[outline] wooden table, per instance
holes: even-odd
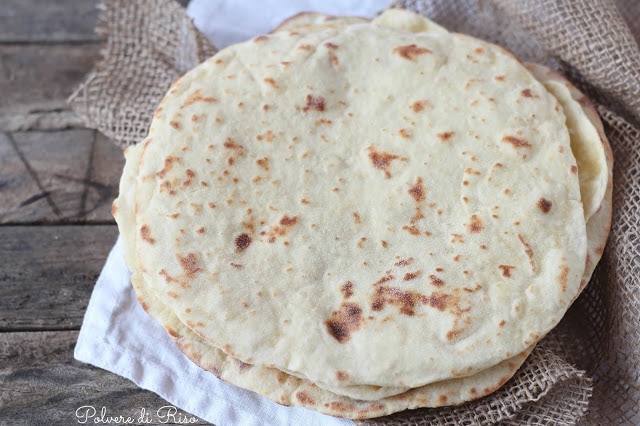
[[[66,106],[66,99],[99,57],[102,42],[93,32],[97,16],[96,0],[2,0],[0,8],[0,424],[14,425],[77,424],[76,409],[84,405],[107,408],[110,415],[139,416],[141,408],[152,412],[168,403],[153,393],[142,390],[128,380],[74,360],[73,350],[93,286],[119,232],[110,213],[111,202],[117,195],[119,178],[124,161],[121,150],[99,132],[85,128]]]

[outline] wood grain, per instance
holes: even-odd
[[[59,0],[53,1],[31,0],[3,0],[0,10],[0,42],[68,42],[94,40],[98,40],[98,36],[94,33],[94,29],[98,14],[97,4],[99,0]]]
[[[109,252],[116,240],[118,232],[116,225],[99,225],[95,226],[0,226],[0,283],[0,331],[45,330],[60,330],[79,329],[93,288]]]
[[[0,131],[57,130],[83,126],[81,120],[67,108],[66,100],[99,58],[100,45],[94,43],[83,45],[0,45],[0,119]]]
[[[117,196],[119,180],[124,162],[123,152],[108,139],[95,131],[86,129],[78,129],[56,132],[24,132],[9,134],[0,134],[0,224],[49,223],[114,223],[110,212],[112,200]]]
[[[108,415],[140,417],[142,407],[150,414],[149,418],[159,425],[160,419],[154,413],[161,407],[168,405],[166,401],[154,393],[139,388],[128,380],[103,370],[84,364],[73,359],[73,350],[78,335],[78,331],[59,331],[57,332],[32,332],[0,333],[0,357],[3,361],[0,365],[0,423],[10,425],[78,424],[76,410],[83,406],[92,406],[99,412],[102,406],[106,408]],[[210,424],[201,420],[191,424],[203,425]],[[193,417],[183,410],[178,410],[183,416]],[[165,424],[177,424],[171,421]],[[90,418],[88,424],[94,423]]]

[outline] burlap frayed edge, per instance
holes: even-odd
[[[104,0],[99,6],[100,12],[95,32],[105,40],[105,46],[102,51],[102,58],[85,80],[68,98],[69,107],[84,121],[86,126],[97,129],[123,148],[136,143],[146,136],[156,107],[172,83],[187,71],[214,54],[217,50],[196,28],[183,7],[172,0]]]

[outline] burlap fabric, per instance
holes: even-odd
[[[392,425],[473,425],[481,424],[522,425],[640,425],[640,240],[638,236],[640,205],[640,2],[633,0],[538,0],[400,0],[393,4],[421,13],[453,31],[465,32],[505,46],[524,60],[543,63],[563,73],[596,102],[614,153],[613,222],[608,245],[592,280],[556,329],[540,343],[518,373],[501,390],[490,396],[458,407],[413,410],[361,423]],[[141,140],[145,135],[155,107],[173,80],[214,52],[214,47],[197,31],[180,6],[168,0],[107,0],[97,28],[106,40],[104,58],[70,99],[71,108],[90,126],[97,128],[123,147]]]

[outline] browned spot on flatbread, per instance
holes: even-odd
[[[426,189],[424,185],[421,177],[417,177],[416,183],[409,188],[408,192],[414,200],[418,203],[424,201],[426,197]]]
[[[454,131],[445,131],[447,132],[442,132],[437,134],[436,136],[443,142],[445,142],[449,140],[455,133]]]
[[[169,156],[164,159],[164,163],[163,167],[160,171],[156,173],[156,176],[160,178],[164,178],[167,172],[170,171],[173,166],[173,164],[180,161],[180,158],[175,156]]]
[[[343,370],[338,370],[340,371],[336,371],[336,378],[340,381],[344,381],[348,380],[350,376],[348,372]]]
[[[524,238],[521,234],[518,234],[518,238],[524,247],[525,251],[525,254],[528,256],[530,264],[532,271],[536,272],[536,265],[535,263],[533,250],[532,248]]]
[[[303,391],[299,391],[296,393],[296,397],[299,402],[304,405],[308,405],[312,406],[316,404],[315,400],[306,393]]]
[[[523,138],[510,135],[506,135],[500,140],[504,143],[508,143],[512,145],[513,147],[518,148],[531,148],[532,146],[527,140]]]
[[[348,302],[341,304],[338,310],[333,312],[331,318],[325,321],[326,328],[330,335],[338,341],[338,342],[343,343],[350,340],[352,333],[356,332],[362,325],[363,321],[362,310],[358,304]]]
[[[354,285],[352,281],[346,281],[341,287],[341,292],[344,298],[347,299],[351,297],[354,293],[353,289]]]
[[[392,53],[400,56],[401,58],[412,61],[416,61],[419,56],[424,54],[433,53],[433,51],[425,47],[418,46],[415,44],[408,45],[400,46],[393,48]]]
[[[223,144],[225,148],[232,150],[236,152],[236,154],[240,155],[242,154],[244,150],[244,146],[237,143],[236,143],[234,139],[228,136]]]
[[[392,161],[400,159],[401,160],[407,160],[399,156],[386,152],[382,152],[376,151],[374,147],[372,146],[368,147],[369,154],[368,156],[372,163],[373,167],[384,172],[385,178],[388,179],[392,176],[390,170]]]
[[[323,45],[329,49],[334,50],[338,49],[339,46],[335,44],[330,42],[327,42]]]
[[[151,235],[150,227],[147,225],[143,225],[140,229],[140,234],[142,239],[147,242],[153,245],[156,241]]]
[[[568,265],[564,264],[560,266],[560,272],[557,278],[558,283],[560,284],[563,292],[566,292],[568,283],[568,275],[570,271],[570,269]]]
[[[275,135],[271,129],[269,129],[263,134],[259,134],[255,137],[258,141],[262,141],[273,142],[275,138]]]
[[[180,107],[181,110],[197,102],[212,103],[218,102],[216,98],[208,96],[208,97],[203,96],[201,89],[196,89],[195,91],[188,95],[185,101]]]
[[[412,263],[414,259],[413,258],[409,258],[407,259],[402,259],[394,263],[395,266],[397,267],[406,266]]]
[[[424,107],[430,106],[430,105],[429,101],[425,100],[416,100],[411,106],[412,110],[417,113],[418,112],[422,111],[426,108]]]
[[[190,169],[186,169],[185,173],[187,177],[186,178],[183,182],[182,185],[183,187],[187,187],[191,185],[193,182],[195,176],[195,172],[192,172],[194,171]]]
[[[552,207],[552,201],[542,197],[542,198],[539,199],[537,203],[537,207],[544,213],[549,213]]]
[[[451,296],[447,294],[439,293],[434,293],[426,297],[426,303],[430,306],[435,308],[443,312],[447,307]]]
[[[361,219],[360,215],[356,212],[353,212],[354,222],[355,224],[359,224],[361,223]]]
[[[270,38],[266,35],[259,35],[252,40],[255,42],[259,42],[266,41]]]
[[[539,96],[532,91],[532,90],[528,88],[521,90],[521,94],[523,97],[532,98],[539,98]]]
[[[272,77],[268,77],[263,79],[264,81],[275,89],[276,89],[279,87],[275,79],[271,78]]]
[[[247,234],[246,233],[242,233],[235,238],[235,250],[238,254],[248,248],[252,241],[251,237]]]
[[[407,281],[412,280],[420,276],[421,275],[421,271],[420,270],[416,270],[418,271],[406,273],[404,277],[403,278],[404,281]]]
[[[260,167],[266,171],[270,170],[269,169],[269,158],[267,157],[263,157],[263,158],[256,160],[256,164]]]
[[[498,267],[501,269],[503,278],[504,277],[509,278],[511,277],[511,270],[516,268],[514,267],[516,266],[506,265],[499,265]]]
[[[199,266],[197,257],[195,253],[189,253],[185,256],[178,254],[176,256],[179,261],[180,265],[185,272],[187,278],[192,278],[196,274],[204,270]]]
[[[441,287],[445,285],[445,281],[440,278],[433,274],[429,276],[429,283],[437,287]]]
[[[308,94],[305,99],[306,103],[302,108],[302,112],[306,112],[310,110],[322,112],[325,110],[325,98],[321,96],[313,96],[312,94]]]
[[[484,225],[482,221],[478,216],[474,214],[471,217],[468,225],[468,229],[470,233],[479,233],[484,229]]]

